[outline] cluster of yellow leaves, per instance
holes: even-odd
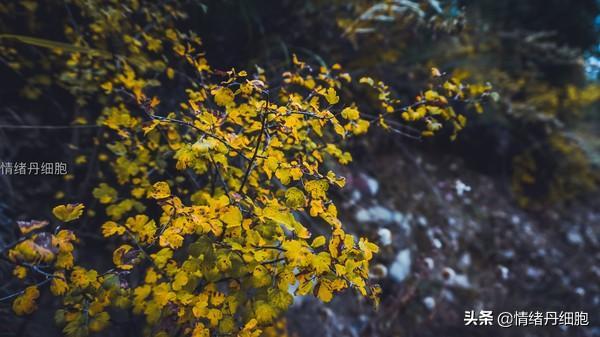
[[[13,310],[18,315],[24,315],[32,313],[37,307],[35,300],[41,295],[37,286],[50,281],[51,292],[55,295],[60,296],[66,293],[69,288],[65,278],[65,272],[73,268],[74,263],[73,252],[74,248],[73,243],[78,241],[72,230],[62,229],[52,232],[48,231],[49,221],[33,221],[20,221],[18,224],[24,237],[8,251],[8,257],[16,266],[13,273],[18,279],[24,279],[29,275],[28,268],[33,270],[32,276],[36,274],[42,274],[47,278],[36,285],[27,287],[13,302]],[[63,223],[71,222],[77,219],[82,215],[84,206],[80,204],[57,205],[53,210],[54,216]],[[52,265],[54,272],[50,273],[42,269]]]
[[[96,271],[76,266],[71,270],[68,278],[63,276],[54,280],[61,280],[63,284],[51,285],[51,289],[54,294],[62,296],[65,307],[57,311],[55,315],[56,322],[63,328],[63,332],[68,336],[86,336],[90,333],[101,331],[109,325],[110,315],[107,311],[108,307],[125,308],[129,305],[127,298],[123,296],[123,292],[119,274],[110,272],[101,275]]]
[[[368,283],[369,263],[379,248],[364,238],[358,239],[344,231],[329,194],[332,189],[344,187],[344,179],[325,167],[326,160],[336,160],[343,164],[351,160],[351,156],[337,145],[343,138],[364,133],[373,121],[363,117],[356,104],[341,106],[342,84],[352,80],[337,64],[330,69],[322,67],[317,74],[307,72],[304,64],[294,58],[297,70],[284,74],[283,86],[272,92],[263,73],[259,71],[251,80],[246,72],[227,71],[218,85],[210,82],[189,90],[187,100],[179,104],[180,111],[163,117],[158,100],[146,101],[141,91],[133,94],[146,116],[137,116],[121,103],[115,108],[107,108],[101,122],[115,132],[114,141],[106,146],[115,157],[112,167],[118,182],[123,185],[118,190],[103,182],[92,193],[105,206],[108,219],[102,226],[102,235],[120,242],[111,256],[117,271],[101,275],[96,271],[73,266],[71,254],[69,264],[61,263],[51,286],[52,293],[63,297],[66,308],[57,312],[57,319],[68,336],[79,336],[104,329],[110,317],[106,310],[110,306],[127,308],[145,316],[149,326],[160,326],[160,321],[175,319],[193,336],[207,336],[214,333],[255,336],[272,324],[292,304],[294,296],[313,295],[328,303],[336,293],[350,288],[377,301],[379,287]],[[15,261],[51,262],[55,253],[51,248],[37,247],[34,236],[14,248],[10,254]],[[83,205],[68,204],[55,207],[53,213],[61,222],[70,222],[82,215]],[[218,79],[197,56],[185,52],[184,57],[206,78]],[[148,171],[161,175],[173,169],[182,173],[172,179],[152,182]],[[161,213],[155,220],[143,213],[151,199],[160,207]],[[64,252],[71,253],[70,238],[63,229],[56,236]],[[123,272],[142,272],[143,280],[130,288]],[[395,111],[387,93],[380,93],[381,103],[388,114]],[[126,78],[136,82],[135,75],[126,67]],[[310,231],[318,228],[327,235],[314,236]],[[298,221],[300,213],[308,214],[310,220]],[[118,194],[130,192],[131,197],[123,199]],[[21,306],[20,312],[27,313],[30,307]],[[204,187],[196,181],[205,178]]]
[[[14,312],[18,315],[23,315],[31,313],[37,309],[37,305],[35,301],[40,295],[38,288],[35,286],[30,286],[25,289],[24,292],[13,301],[13,308]]]
[[[452,102],[466,102],[474,106],[475,111],[479,113],[484,112],[479,98],[492,94],[490,85],[468,85],[464,84],[457,78],[448,76],[442,73],[436,68],[431,68],[431,76],[437,81],[432,87],[416,97],[416,102],[403,110],[402,117],[405,121],[416,121],[421,120],[425,122],[426,130],[422,131],[420,135],[427,136],[433,136],[435,132],[441,130],[444,122],[451,122],[453,129],[451,140],[455,139],[459,131],[463,129],[466,125],[467,120],[464,114],[457,113],[453,107]]]
[[[160,113],[161,105],[135,95],[145,115],[137,116],[119,106],[122,123],[110,122],[115,110],[107,109],[103,122],[119,136],[109,147],[117,159],[128,160],[126,165],[113,165],[119,182],[130,187],[133,200],[154,199],[162,212],[156,220],[138,212],[132,204],[115,216],[114,207],[122,208],[123,200],[117,201],[116,190],[103,183],[94,192],[95,197],[107,207],[107,214],[113,218],[102,225],[102,235],[125,241],[113,253],[113,262],[119,270],[144,270],[144,281],[130,290],[133,313],[144,314],[149,325],[155,325],[170,315],[182,322],[193,321],[188,330],[189,334],[201,336],[217,331],[225,334],[254,335],[273,323],[293,303],[293,296],[312,295],[329,302],[336,292],[351,288],[376,300],[379,289],[367,281],[370,261],[379,248],[364,238],[357,239],[344,231],[335,207],[328,195],[331,187],[344,187],[344,179],[331,171],[322,172],[326,157],[346,164],[352,158],[337,145],[340,139],[366,132],[371,121],[362,117],[356,104],[339,107],[342,84],[351,82],[351,78],[336,65],[330,69],[323,67],[315,74],[306,71],[308,66],[294,58],[296,70],[283,74],[284,85],[277,91],[270,92],[264,73],[260,69],[252,78],[245,72],[230,71],[220,75],[215,75],[189,46],[181,54],[203,77],[218,80],[187,90],[188,99],[179,104],[180,112]],[[182,173],[173,179],[153,182],[145,172],[152,170],[160,174],[174,168]],[[329,235],[313,236],[307,225],[314,226],[319,222],[330,228]],[[304,212],[314,219],[308,223],[298,221],[298,215]],[[197,182],[202,176],[209,180],[202,188]],[[160,158],[161,166],[150,158]]]
[[[136,211],[134,203],[123,205],[124,200],[118,200],[116,190],[103,183],[94,191],[95,198],[107,206],[107,214],[113,218],[102,225],[102,235],[125,241],[113,252],[113,262],[119,270],[145,269],[144,281],[130,290],[133,313],[144,314],[149,324],[154,325],[172,315],[181,322],[194,321],[187,332],[201,336],[214,332],[255,335],[274,322],[291,304],[294,296],[313,294],[324,301],[330,301],[335,293],[350,288],[376,299],[379,289],[367,282],[369,263],[378,247],[363,238],[359,240],[344,231],[335,207],[328,195],[331,186],[344,187],[344,180],[331,171],[321,172],[326,157],[345,163],[352,158],[338,146],[339,139],[366,132],[371,121],[362,117],[356,104],[339,108],[342,85],[352,80],[338,65],[305,75],[307,66],[294,58],[297,70],[283,74],[284,84],[277,92],[269,90],[266,78],[260,69],[252,78],[245,72],[230,71],[224,74],[219,84],[209,83],[187,90],[188,99],[179,104],[179,112],[162,115],[158,99],[148,100],[134,93],[145,115],[135,115],[119,105],[118,111],[107,107],[102,122],[119,136],[109,147],[117,158],[113,167],[119,182],[131,188],[132,200],[154,199],[163,211],[156,220]],[[219,79],[189,46],[180,53],[193,68],[207,78]],[[296,220],[302,211],[314,218],[309,225],[321,222],[331,228],[329,243],[325,235],[314,237],[305,223]],[[182,173],[174,179],[152,182],[146,172],[153,170],[161,174],[174,167]],[[194,177],[210,179],[204,187],[189,188],[195,181]],[[161,158],[162,166],[150,158]],[[115,215],[115,206],[123,210]]]
[[[61,229],[54,233],[47,231],[36,232],[39,230],[46,227],[48,221],[32,221],[32,222],[44,224],[41,226],[28,225],[26,231],[22,229],[23,233],[28,235],[18,242],[13,248],[8,251],[8,258],[16,264],[28,263],[29,264],[53,264],[56,269],[69,269],[73,267],[73,242],[78,242],[72,230],[66,229]],[[57,219],[63,222],[70,222],[75,220],[82,215],[84,206],[80,204],[59,205],[52,210]],[[23,275],[23,272],[18,272],[19,275]]]

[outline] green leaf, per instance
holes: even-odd
[[[50,49],[58,49],[69,52],[76,52],[93,55],[94,56],[99,56],[107,58],[111,58],[112,54],[108,52],[87,47],[78,46],[66,43],[54,41],[33,37],[21,35],[11,34],[0,34],[0,39],[12,39],[27,44]]]

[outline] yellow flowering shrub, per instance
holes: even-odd
[[[80,97],[79,105],[99,102],[103,109],[97,120],[102,132],[94,139],[102,169],[97,185],[91,193],[97,202],[87,215],[102,219],[97,232],[113,253],[101,257],[113,266],[102,271],[77,264],[77,254],[89,254],[84,247],[76,251],[78,225],[84,215],[84,204],[67,204],[55,206],[52,221],[22,223],[22,239],[7,251],[7,257],[15,266],[15,277],[22,279],[42,273],[46,280],[28,287],[14,299],[13,310],[19,316],[33,312],[43,284],[49,283],[50,292],[63,301],[54,318],[67,336],[85,336],[109,327],[114,310],[127,310],[146,319],[145,335],[164,336],[174,331],[189,336],[257,336],[268,330],[277,331],[278,320],[297,296],[312,295],[327,303],[339,292],[350,289],[377,302],[380,287],[368,281],[369,263],[380,248],[369,240],[346,232],[331,194],[344,186],[346,180],[331,169],[331,163],[348,164],[353,156],[342,146],[347,139],[365,134],[373,126],[415,138],[432,136],[447,126],[453,139],[466,124],[466,116],[452,108],[457,101],[481,111],[480,101],[490,94],[490,87],[472,87],[434,68],[431,72],[431,82],[411,103],[400,102],[385,83],[367,76],[355,79],[338,64],[315,68],[294,56],[291,67],[279,75],[269,74],[259,66],[252,70],[216,70],[206,59],[199,36],[176,29],[173,20],[186,17],[177,6],[132,0],[108,4],[103,12],[95,10],[95,1],[73,1],[87,26],[67,26],[65,30],[74,45],[65,45],[11,36],[19,42],[52,49],[55,55],[68,59],[59,80]],[[180,87],[178,97],[163,97],[160,89],[171,85]],[[137,14],[148,27],[126,19]],[[357,92],[370,99],[354,101]],[[126,7],[134,14],[123,15],[122,8]],[[89,35],[84,42],[81,28]]]

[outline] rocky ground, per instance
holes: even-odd
[[[329,336],[600,336],[600,210],[598,197],[591,197],[564,208],[551,208],[532,213],[517,207],[511,196],[506,177],[489,176],[473,170],[457,156],[434,154],[415,150],[413,145],[395,141],[393,145],[377,146],[375,152],[357,151],[354,165],[347,174],[348,185],[339,197],[348,228],[377,240],[382,249],[371,272],[383,287],[382,302],[378,311],[350,292],[326,305],[308,298],[297,298],[287,320],[293,335],[314,337]],[[590,323],[588,327],[515,327],[509,328],[464,326],[464,315],[466,310],[521,311],[584,311],[589,313]]]

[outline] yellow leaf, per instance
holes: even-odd
[[[91,317],[89,324],[89,330],[92,332],[97,332],[101,331],[107,327],[109,323],[110,317],[110,315],[106,312],[104,311],[99,313],[95,316]]]
[[[317,255],[312,257],[311,263],[315,270],[316,274],[321,274],[329,271],[330,270],[331,260],[331,256],[326,252],[322,252]]]
[[[125,227],[118,225],[116,222],[112,221],[106,221],[102,226],[102,233],[104,237],[109,237],[116,234],[120,235],[124,234],[126,230]]]
[[[370,242],[365,238],[360,238],[359,243],[359,247],[363,252],[365,256],[366,260],[371,260],[372,258],[373,253],[375,253],[379,252],[379,247],[375,244]]]
[[[159,239],[159,244],[163,247],[168,246],[174,249],[180,248],[183,243],[183,236],[181,236],[178,229],[174,227],[168,227],[162,234]]]
[[[201,323],[197,323],[194,328],[192,332],[192,337],[210,337],[210,330],[204,326],[205,325]]]
[[[290,174],[293,179],[293,180],[297,181],[298,180],[303,176],[303,172],[302,172],[301,168],[297,167],[293,167],[295,168],[290,169]]]
[[[360,77],[359,83],[364,84],[366,84],[370,86],[374,86],[374,80],[372,78],[368,77],[362,77],[361,79]]]
[[[171,196],[171,193],[169,185],[166,182],[162,181],[156,183],[152,186],[152,190],[150,191],[148,195],[150,198],[157,199],[163,199],[167,198]]]
[[[276,312],[270,304],[263,301],[258,301],[256,305],[255,312],[256,319],[257,319],[259,323],[266,324],[271,323],[276,316]]]
[[[151,100],[149,104],[151,108],[155,108],[160,102],[160,101],[155,95]]]
[[[112,82],[104,82],[100,87],[105,90],[105,93],[108,94],[112,92],[113,88],[113,86]]]
[[[352,131],[354,135],[359,135],[363,134],[367,132],[370,125],[369,121],[363,119],[359,119],[361,120],[358,120],[352,129]]]
[[[196,318],[205,317],[207,313],[208,301],[208,296],[206,293],[202,293],[197,296],[197,297],[196,301],[192,309],[192,313]]]
[[[179,271],[175,276],[172,286],[173,290],[177,291],[179,290],[188,283],[188,277],[187,273],[183,271]]]
[[[220,292],[215,292],[211,297],[210,301],[213,306],[218,306],[222,304],[225,300],[225,294]]]
[[[129,256],[128,252],[130,252],[133,248],[132,246],[125,244],[117,248],[113,253],[113,261],[116,266],[121,269],[125,270],[129,270],[133,268],[132,261],[136,256]]]
[[[347,73],[342,73],[338,75],[340,76],[339,77],[343,79],[347,82],[350,83],[352,80],[351,75]]]
[[[30,314],[37,309],[37,305],[36,305],[35,301],[39,296],[39,291],[36,286],[30,286],[25,289],[23,293],[14,300],[12,307],[14,312],[18,315],[23,315]]]
[[[425,99],[428,101],[434,101],[439,98],[439,94],[437,92],[430,90],[429,90],[425,92]]]
[[[160,268],[164,267],[167,262],[171,259],[173,255],[173,251],[171,249],[167,248],[163,248],[158,252],[154,254],[151,254],[151,257],[157,266]]]
[[[156,231],[157,229],[155,221],[150,219],[144,214],[140,214],[133,217],[129,217],[126,222],[126,227],[130,229],[134,233],[138,235],[138,239],[145,242],[150,243],[154,240]]]
[[[141,129],[144,131],[144,135],[146,135],[150,132],[156,128],[156,126],[160,124],[160,121],[156,120],[152,120],[152,121]]]
[[[465,127],[466,125],[466,117],[463,116],[465,115],[458,115],[457,117],[458,123],[459,123],[461,127]]]
[[[223,316],[221,310],[212,308],[214,309],[210,309],[207,311],[206,318],[210,321],[210,325],[213,327],[217,325],[219,321]]]
[[[284,168],[280,168],[275,171],[275,176],[280,180],[283,185],[288,185],[290,182],[291,174],[290,169]]]
[[[260,265],[259,265],[253,270],[252,275],[252,283],[254,287],[259,288],[270,284],[271,282],[271,278],[268,270],[264,266]]]
[[[291,294],[287,290],[281,290],[276,288],[272,288],[268,290],[268,297],[269,303],[277,308],[282,310],[286,310],[293,302],[293,298]]]
[[[56,206],[52,211],[55,217],[60,220],[64,222],[69,222],[78,219],[83,213],[84,205],[80,203],[78,204],[69,204]]]
[[[168,67],[166,71],[166,74],[169,79],[173,79],[175,75],[175,72],[173,68],[169,67]]]
[[[233,319],[232,317],[227,316],[222,319],[219,323],[219,325],[218,330],[221,334],[226,335],[234,331],[236,327],[236,323]]]
[[[332,289],[329,289],[328,285],[322,282],[321,282],[315,287],[316,295],[317,297],[324,302],[329,302],[333,298],[333,294],[331,290]]]
[[[57,255],[55,266],[56,268],[69,269],[73,268],[74,263],[74,259],[72,254],[70,253],[62,253],[62,252]]]
[[[55,255],[48,245],[52,240],[39,240],[40,244],[36,243],[36,238],[48,238],[47,233],[40,233],[41,236],[35,235],[33,240],[31,239],[23,241],[18,244],[8,252],[9,257],[12,261],[25,262],[40,262],[40,261],[48,263],[54,259]]]
[[[329,187],[329,184],[327,180],[319,179],[317,180],[312,180],[305,183],[305,187],[306,191],[310,193],[313,198],[317,199],[321,199],[326,198],[326,193]]]
[[[211,93],[214,97],[215,103],[220,106],[226,107],[232,104],[235,96],[232,90],[226,87],[218,87],[218,88],[211,90]]]
[[[317,237],[312,241],[311,246],[311,247],[316,248],[318,248],[322,246],[326,243],[326,239],[324,235],[323,237],[322,235]]]
[[[245,325],[243,329],[244,330],[249,330],[254,329],[257,325],[258,321],[257,320],[253,318],[254,319],[249,320]]]
[[[13,275],[17,277],[19,279],[24,279],[27,275],[27,270],[25,267],[17,265],[14,269],[13,271]]]
[[[287,240],[283,242],[282,247],[285,251],[284,256],[292,263],[305,263],[304,257],[308,251],[306,247],[303,246],[302,242],[295,240]]]
[[[314,282],[313,284],[312,280],[308,279],[309,280],[300,280],[300,283],[295,293],[297,295],[302,296],[307,295],[312,289],[313,291]]]
[[[442,76],[442,75],[439,69],[434,67],[432,67],[430,71],[432,77],[438,77]]]
[[[340,124],[338,120],[334,118],[332,118],[331,121],[334,127],[334,131],[343,138],[345,138],[346,133],[344,127]]]
[[[299,189],[295,187],[291,187],[286,191],[285,195],[286,201],[286,205],[291,208],[301,208],[305,206],[306,202],[306,198],[303,192]]]
[[[354,107],[346,107],[348,108],[344,108],[341,113],[342,117],[349,120],[355,120],[359,119],[360,114],[358,110]]]
[[[64,295],[67,290],[68,290],[68,286],[64,278],[64,274],[60,273],[55,273],[51,283],[50,288],[51,292],[56,296]]]
[[[241,212],[239,208],[234,206],[229,206],[226,212],[221,215],[219,219],[223,222],[229,227],[235,227],[240,226],[243,219],[242,213]]]
[[[327,178],[330,183],[331,184],[335,184],[339,187],[341,188],[345,186],[345,178],[343,177],[337,177],[335,173],[332,171],[328,171],[327,176]]]
[[[306,238],[310,237],[310,234],[305,227],[301,225],[298,221],[296,221],[292,213],[288,211],[281,211],[276,207],[272,206],[263,209],[263,216],[278,223],[283,224],[287,229],[295,232],[298,237],[302,238]]]
[[[335,104],[339,102],[339,96],[337,96],[337,94],[334,88],[330,87],[331,88],[328,88],[326,92],[325,97],[329,104]]]
[[[44,227],[48,225],[50,223],[47,221],[32,220],[28,221],[17,221],[17,224],[22,234],[26,234],[33,231]]]
[[[165,305],[170,301],[176,298],[176,294],[170,290],[169,284],[165,283],[161,283],[153,288],[154,298],[154,299],[159,306],[163,306]]]
[[[100,203],[105,204],[110,203],[115,200],[117,199],[118,195],[117,190],[111,187],[107,184],[102,182],[99,186],[93,189],[92,193],[95,198],[99,200]]]

